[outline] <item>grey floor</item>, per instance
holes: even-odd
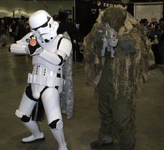
[[[15,111],[19,105],[20,100],[23,92],[27,84],[27,75],[32,69],[30,56],[22,56],[14,55],[8,52],[8,46],[12,43],[13,39],[7,39],[8,44],[4,47],[0,47],[0,115],[0,150],[57,150],[57,144],[50,131],[47,124],[47,121],[39,123],[41,129],[44,133],[46,138],[45,141],[28,144],[23,144],[20,142],[23,137],[30,135],[29,131],[23,126],[19,120],[15,115]],[[137,141],[136,145],[135,150],[164,150],[164,76],[158,68],[149,71],[149,79],[143,89],[142,93],[137,101],[136,123],[137,129]],[[100,122],[97,107],[97,102],[91,99],[91,92],[89,88],[85,85],[86,77],[84,70],[84,64],[74,63],[73,69],[74,71],[75,102],[74,107],[74,117],[68,120],[66,116],[63,114],[65,136],[68,146],[69,150],[91,150],[89,143],[97,139],[97,136]],[[104,148],[110,150],[111,150],[113,146]]]

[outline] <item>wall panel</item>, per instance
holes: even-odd
[[[148,19],[148,20],[150,23],[152,18],[156,18],[158,22],[163,16],[163,3],[160,2],[156,3],[158,2],[153,2],[151,3],[138,3],[134,4],[134,17],[139,21],[144,18]]]

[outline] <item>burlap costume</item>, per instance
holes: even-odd
[[[135,143],[135,135],[136,129],[134,120],[135,116],[135,108],[136,98],[140,92],[144,82],[147,80],[147,73],[149,66],[154,63],[154,58],[148,38],[147,38],[145,29],[139,25],[139,23],[125,10],[121,8],[117,7],[106,8],[104,12],[102,12],[98,18],[97,23],[95,23],[91,31],[84,39],[84,52],[87,76],[87,83],[94,89],[95,93],[98,93],[98,106],[100,115],[101,123],[99,138],[100,146],[104,143],[108,143],[109,140],[112,136],[112,140],[116,143],[120,143],[118,149],[125,150],[133,150]],[[103,35],[106,31],[106,28],[104,28],[104,23],[107,23],[118,32],[118,45],[114,48],[115,52],[115,55],[112,59],[110,52],[106,52],[105,57],[101,57],[101,53],[103,45]]]

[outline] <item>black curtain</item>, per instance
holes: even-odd
[[[79,29],[83,35],[84,37],[90,32],[92,28],[94,23],[95,23],[98,16],[99,12],[97,4],[90,2],[83,1],[77,0],[76,1],[75,11],[76,13],[76,24],[80,24]]]
[[[164,17],[164,1],[163,4],[163,14],[162,12],[163,15],[163,19]]]
[[[134,15],[134,4],[127,4],[128,8],[127,6],[127,10],[133,17]]]

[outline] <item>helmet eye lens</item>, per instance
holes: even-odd
[[[36,28],[32,28],[32,30],[36,31],[40,28],[48,27],[47,26],[50,19],[50,18],[49,16],[47,22],[40,26]]]

